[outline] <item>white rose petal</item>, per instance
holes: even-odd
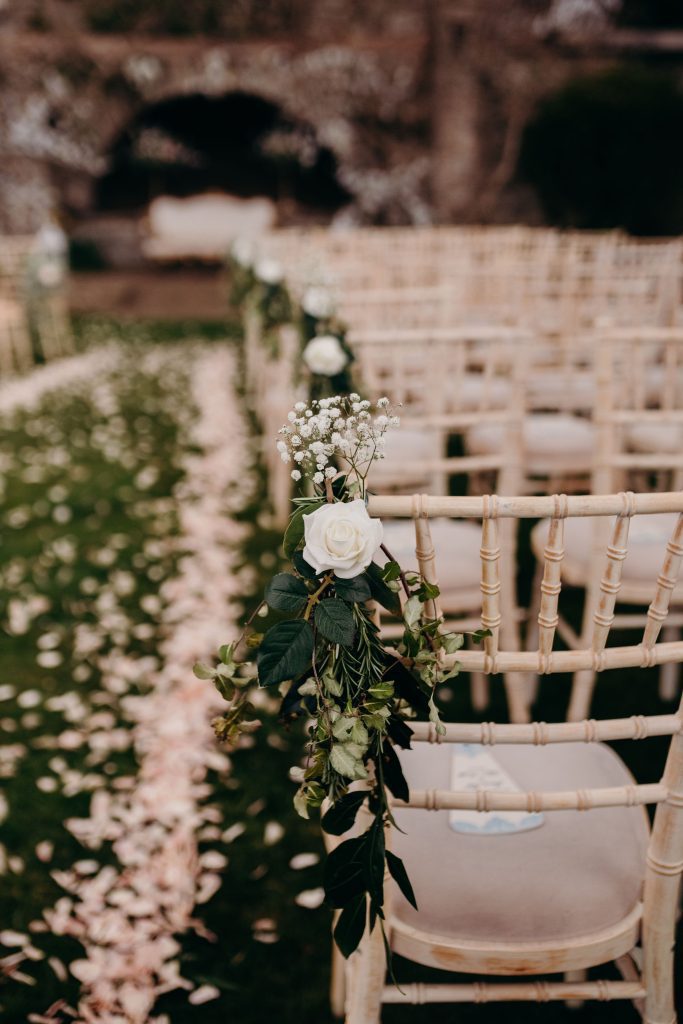
[[[303,554],[305,561],[315,569],[316,573],[332,570],[340,578],[350,579],[362,573],[372,561],[382,542],[383,530],[380,520],[371,518],[362,499],[344,503],[329,503],[309,514],[303,516],[305,543]]]
[[[303,351],[303,359],[311,372],[322,376],[333,376],[341,372],[348,363],[348,358],[338,338],[332,335],[324,335],[313,338]]]

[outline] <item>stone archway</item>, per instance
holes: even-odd
[[[95,199],[98,210],[140,209],[158,194],[183,196],[214,190],[244,197],[263,195],[273,199],[280,208],[280,220],[316,218],[325,220],[352,198],[336,179],[336,160],[330,149],[320,144],[312,124],[285,114],[281,106],[252,93],[233,91],[221,96],[208,96],[202,93],[188,93],[160,100],[142,108],[116,139],[110,151],[107,172],[98,180]]]

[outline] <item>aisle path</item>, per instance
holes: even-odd
[[[65,825],[86,849],[72,866],[51,871],[53,877],[68,894],[43,911],[49,933],[79,939],[84,952],[74,958],[50,951],[49,966],[67,984],[67,968],[80,982],[79,1020],[120,1024],[163,1020],[152,1013],[160,993],[183,985],[192,1004],[212,999],[219,991],[181,978],[176,936],[196,925],[196,908],[220,887],[224,856],[206,840],[221,835],[218,809],[208,806],[207,770],[227,773],[230,761],[216,749],[209,722],[220,701],[210,685],[192,676],[192,663],[209,658],[231,635],[237,589],[234,567],[243,530],[230,515],[243,506],[250,492],[247,432],[232,387],[236,359],[228,344],[187,349],[153,348],[138,362],[140,374],[168,382],[175,407],[182,453],[168,513],[177,514],[177,536],[145,539],[143,549],[161,545],[176,571],[160,582],[157,603],[151,593],[138,602],[157,614],[156,633],[162,639],[152,656],[127,651],[123,635],[105,645],[85,621],[75,622],[71,662],[88,653],[101,687],[92,702],[108,708],[73,714],[79,699],[72,691],[52,699],[52,709],[70,712],[74,726],[53,739],[40,729],[33,746],[65,750],[86,745],[84,772],[131,745],[135,760],[111,783],[93,772],[89,815],[69,819]],[[111,350],[87,387],[97,390],[110,433],[101,441],[107,460],[137,463],[135,480],[144,488],[146,472],[152,483],[157,471],[112,442],[122,431],[115,387],[109,389],[107,379],[122,357]],[[0,930],[0,965],[7,945],[5,969],[30,981],[33,965],[41,965],[41,921],[34,920],[25,931]],[[125,633],[117,601],[100,596],[96,630]],[[53,374],[56,388],[95,370],[91,355]],[[24,395],[12,403],[15,414],[22,406],[36,408],[49,389],[37,373],[35,388],[24,382]],[[37,990],[27,990],[24,1005],[37,1013],[48,1009]],[[53,851],[38,832],[36,852],[49,872]],[[68,999],[53,1004],[51,1020],[72,1020]],[[51,758],[61,797],[69,769]],[[135,582],[119,580],[124,593]],[[142,680],[142,694],[135,694],[135,681]]]

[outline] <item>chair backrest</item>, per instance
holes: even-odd
[[[406,479],[432,479],[441,493],[447,493],[449,476],[461,474],[471,479],[482,472],[493,476],[499,489],[517,490],[521,471],[523,396],[529,333],[509,328],[405,329],[358,331],[349,334],[364,394],[374,400],[386,394],[398,405],[403,429],[390,437],[386,461],[373,464],[368,482],[375,489],[400,487]],[[503,435],[500,449],[490,454],[472,455],[465,452],[464,432],[479,424],[497,425]],[[460,453],[448,453],[447,442],[461,435]],[[407,442],[418,434],[429,442],[414,448]]]
[[[450,553],[433,549],[429,520],[440,517],[482,520],[481,551],[482,626],[491,632],[481,651],[462,650],[444,660],[458,661],[466,669],[490,674],[509,671],[560,673],[586,669],[645,667],[683,661],[683,641],[658,642],[683,560],[683,492],[585,496],[448,498],[426,495],[407,497],[373,496],[369,502],[369,514],[385,519],[389,517],[413,518],[415,525],[417,561],[427,581],[438,583],[439,563]],[[646,866],[643,915],[645,967],[644,975],[652,1005],[657,1006],[657,972],[663,960],[671,964],[676,913],[676,895],[683,862],[683,701],[677,714],[643,715],[598,721],[498,725],[490,722],[447,725],[442,736],[432,723],[414,724],[415,739],[436,742],[537,744],[645,739],[649,736],[672,736],[664,773],[660,782],[558,792],[443,791],[435,790],[412,791],[408,806],[431,809],[538,812],[658,804]],[[528,652],[501,650],[500,557],[499,524],[507,520],[550,517],[551,523],[545,553],[539,617],[538,650]],[[610,535],[604,550],[601,601],[592,636],[586,646],[575,650],[556,650],[554,644],[560,594],[565,519],[595,517],[611,521]],[[668,543],[662,545],[660,565],[652,565],[651,601],[644,630],[638,642],[616,647],[606,647],[633,518],[645,514],[665,517],[675,513],[675,523]],[[650,1020],[670,1019],[655,1014]]]

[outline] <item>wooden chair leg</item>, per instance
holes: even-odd
[[[568,983],[583,982],[587,980],[587,969],[578,969],[576,970],[568,971],[564,973],[564,981]],[[567,1000],[565,1004],[569,1009],[581,1009],[585,1004],[583,1000],[575,999],[577,1000]]]
[[[490,700],[490,695],[489,678],[485,674],[473,671],[470,675],[470,696],[473,709],[478,712],[482,712],[489,706]]]
[[[589,717],[590,707],[595,683],[596,673],[592,670],[584,670],[576,673],[573,679],[571,695],[567,716],[567,721],[582,721]]]
[[[366,933],[357,951],[351,956],[348,966],[348,994],[347,998],[345,1024],[380,1024],[382,994],[385,982],[386,964],[384,946],[378,922],[370,935]]]
[[[346,990],[346,974],[347,962],[333,940],[332,947],[331,981],[330,990],[330,1001],[332,1016],[338,1019],[343,1019],[345,1014]],[[335,923],[339,916],[337,912],[334,916]]]
[[[661,700],[666,702],[673,701],[677,698],[679,692],[680,664],[673,662],[661,666],[659,680],[659,696]],[[668,642],[676,641],[681,639],[681,631],[678,627],[672,626],[664,626],[661,632],[661,642]]]

